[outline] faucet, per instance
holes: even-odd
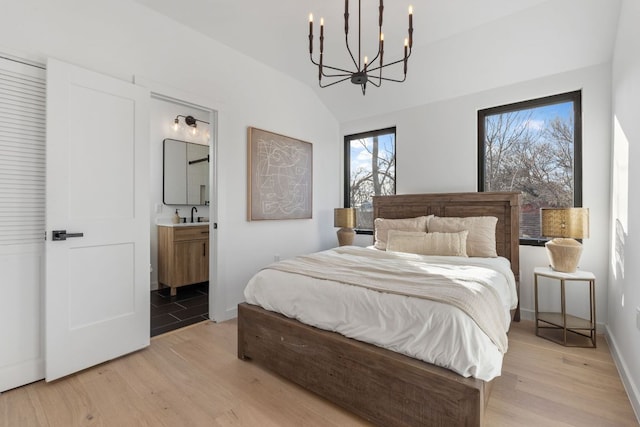
[[[197,212],[197,210],[196,206],[193,206],[191,210],[191,223],[195,222],[194,221],[194,211]]]

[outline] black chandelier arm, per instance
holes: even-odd
[[[345,81],[350,79],[350,75],[344,78],[333,82],[328,84],[323,85],[321,79],[319,82],[319,87],[321,88],[325,88]]]
[[[350,76],[352,73],[352,71],[339,68],[331,66],[325,65],[323,63],[323,69],[326,68],[336,71],[344,73],[348,73]],[[325,75],[323,70],[323,75]]]
[[[377,84],[372,78],[379,78],[377,77],[369,77],[368,81],[367,82],[372,84],[374,86],[379,88],[380,87],[382,82],[380,80]]]
[[[330,75],[325,74],[324,69],[327,69],[339,72],[345,74],[338,74],[341,75],[351,75],[353,72],[349,70],[344,69],[335,67],[328,65],[322,64],[322,74],[325,76],[329,77]],[[315,64],[318,65],[319,67],[319,64]]]
[[[382,58],[382,46],[380,42],[379,43],[379,47],[375,57],[368,62],[369,65],[373,64],[378,58]],[[367,67],[366,70],[367,71],[373,71],[379,69],[377,68],[382,68],[386,65],[382,65],[375,68],[371,68]]]
[[[371,68],[367,68],[368,73],[369,72],[373,72],[396,64],[405,62],[405,58],[404,57],[402,58],[389,63],[386,63],[380,66],[378,66]],[[407,60],[407,62],[411,55],[411,50],[409,50],[406,60]]]
[[[368,64],[373,64],[379,57],[382,61],[383,49],[384,43],[382,37],[382,17],[384,7],[381,0],[379,8],[379,21],[378,44],[378,50],[375,57],[370,60]],[[376,69],[371,69],[367,68],[367,71],[372,71]],[[378,68],[384,67],[383,65]]]
[[[369,60],[368,64],[373,64],[378,58],[382,59],[383,51],[382,27],[383,21],[383,12],[384,8],[382,0],[381,0],[379,7],[379,20],[378,25],[379,29],[378,34],[378,50],[376,54],[373,58]],[[365,64],[365,69],[367,72],[374,71],[380,68],[384,67],[384,65],[377,67],[372,69],[367,67],[367,64]],[[359,8],[360,6],[360,0],[359,1]],[[358,25],[361,25],[360,21]]]
[[[345,32],[345,44],[348,52],[351,58],[356,69],[359,71],[360,69],[358,62],[356,61],[354,56],[350,48],[348,41],[348,36]]]
[[[323,63],[322,66],[323,69],[326,68],[344,73],[349,73],[349,75],[354,72],[352,72],[352,71],[327,65]],[[318,61],[317,63],[310,54],[310,59],[313,64],[317,66],[319,66],[320,65]],[[323,74],[324,76],[324,71]]]
[[[349,78],[351,77],[353,73],[351,72],[342,73],[338,74],[328,74],[324,72],[324,69],[321,73],[322,78],[323,77],[332,78],[342,77]]]
[[[372,83],[374,86],[379,87],[382,81],[388,81],[401,83],[405,81],[406,79],[406,75],[401,79],[397,79],[385,77],[371,76],[367,76],[369,77],[368,81]],[[379,81],[377,85],[373,79],[377,79]]]

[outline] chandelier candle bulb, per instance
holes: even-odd
[[[407,72],[407,67],[408,49],[408,40],[409,39],[405,38],[404,47],[404,72],[405,76]]]

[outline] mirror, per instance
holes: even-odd
[[[169,205],[209,205],[209,192],[208,188],[209,176],[209,146],[171,139],[164,139],[163,144],[163,203]]]

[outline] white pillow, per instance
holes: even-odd
[[[374,237],[374,247],[381,250],[386,250],[387,235],[389,230],[413,231],[426,232],[427,230],[427,222],[433,215],[428,216],[422,216],[413,218],[393,219],[376,218],[374,221],[375,236]]]
[[[471,257],[497,257],[496,244],[496,230],[497,218],[492,216],[464,217],[437,217],[433,216],[428,223],[428,228],[429,232],[443,232],[450,233],[468,230],[466,253]]]
[[[458,256],[467,257],[466,244],[468,232],[466,230],[455,233],[442,233],[436,232],[432,233],[418,232],[410,232],[395,230],[389,230],[388,234],[387,251],[405,252],[423,255],[433,255]]]

